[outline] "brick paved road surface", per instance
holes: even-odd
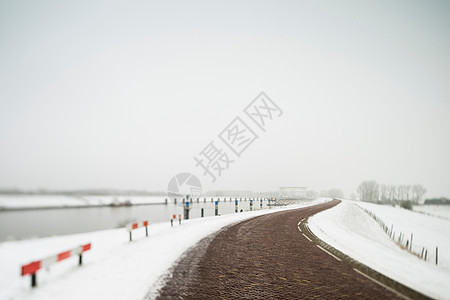
[[[179,262],[161,290],[158,299],[310,299],[314,298],[325,299],[399,299],[399,296],[357,273],[345,263],[337,260],[320,249],[301,234],[297,227],[299,220],[336,205],[339,201],[333,201],[322,205],[275,213],[258,217],[228,227],[218,233],[203,240],[197,245],[189,250]]]

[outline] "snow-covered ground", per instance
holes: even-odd
[[[418,205],[413,207],[413,210],[422,213],[430,215],[439,217],[450,220],[450,205]]]
[[[406,210],[398,207],[386,206],[360,202],[344,201],[338,206],[320,213],[309,219],[309,227],[317,236],[332,246],[383,274],[431,297],[441,299],[450,299],[450,221],[443,219]],[[399,232],[403,233],[407,240],[413,232],[413,250],[420,253],[423,246],[428,249],[428,261],[423,260],[405,250],[401,249],[383,230],[377,222],[365,212],[362,208],[368,209],[385,222],[388,227],[392,225],[397,237]],[[439,262],[437,267],[434,262],[434,252],[437,245],[439,249]]]
[[[141,204],[164,203],[166,197],[135,196],[82,196],[82,197],[54,195],[0,195],[0,209],[24,209],[58,207],[64,208],[65,207],[103,206],[104,205],[109,205],[115,202],[123,202],[128,200],[133,204]]]
[[[288,209],[322,203],[329,199],[321,199],[286,208],[277,208],[183,221],[182,225],[175,224],[171,229],[170,223],[150,224],[149,229],[149,237],[145,238],[145,228],[140,228],[134,231],[133,235],[134,241],[130,243],[128,233],[125,229],[117,229],[80,234],[30,240],[0,243],[0,299],[141,299],[148,293],[154,293],[159,287],[160,279],[185,250],[194,245],[203,238],[230,224],[261,215]],[[54,265],[48,270],[41,270],[37,272],[38,288],[30,289],[30,276],[20,277],[20,271],[21,265],[65,251],[88,242],[92,242],[92,249],[83,255],[83,266],[79,267],[77,258],[70,258]]]

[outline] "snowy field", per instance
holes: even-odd
[[[326,198],[286,208],[277,208],[184,221],[182,225],[175,224],[172,229],[168,223],[150,224],[149,229],[149,238],[145,238],[145,228],[140,228],[134,231],[132,243],[128,241],[128,232],[124,229],[119,229],[22,241],[0,243],[0,299],[141,299],[150,292],[153,296],[161,284],[160,279],[185,250],[194,245],[203,238],[226,226],[249,218],[282,210],[312,205],[328,201]],[[83,266],[79,267],[77,258],[70,258],[54,265],[48,270],[40,270],[37,274],[38,288],[30,289],[30,276],[20,277],[20,271],[21,265],[50,256],[88,242],[92,242],[92,249],[83,255]]]
[[[414,205],[413,210],[424,214],[435,216],[445,219],[450,220],[450,205],[421,205],[419,206],[415,206]]]
[[[403,209],[398,207],[386,206],[360,202],[344,201],[338,206],[320,213],[309,219],[309,225],[312,231],[320,238],[329,244],[353,258],[365,264],[381,273],[410,287],[434,298],[443,299],[450,299],[450,221],[443,219]],[[386,223],[390,229],[392,224],[397,237],[401,231],[407,240],[413,232],[413,250],[420,253],[422,247],[428,248],[428,261],[425,261],[401,248],[386,234],[378,223],[361,208],[368,209]],[[439,249],[439,261],[436,267],[434,252],[437,245]]]
[[[0,209],[30,209],[37,208],[74,207],[97,206],[104,206],[109,205],[116,201],[121,202],[128,200],[133,204],[143,204],[164,203],[166,197],[135,196],[85,196],[81,197],[53,195],[0,195]]]

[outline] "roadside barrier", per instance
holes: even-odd
[[[148,221],[145,221],[141,222],[134,222],[127,225],[126,228],[128,229],[129,233],[129,237],[130,243],[132,240],[132,231],[140,227],[145,227],[146,233],[147,238],[148,236]]]
[[[175,214],[174,215],[173,213],[172,218],[171,220],[170,218],[171,226],[173,226],[173,222],[177,219],[177,215]],[[180,213],[178,216],[179,223],[181,226],[181,221],[182,217]]]
[[[22,266],[21,271],[21,276],[31,275],[31,287],[36,287],[37,283],[36,272],[43,268],[47,268],[51,265],[66,259],[70,257],[78,255],[79,257],[79,265],[82,265],[82,253],[91,249],[91,243],[87,243],[89,244],[82,245],[75,248],[41,260],[35,261],[28,264]]]

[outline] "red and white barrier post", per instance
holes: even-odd
[[[37,283],[36,278],[36,272],[42,268],[46,268],[55,263],[59,262],[73,256],[79,255],[79,265],[82,265],[82,253],[91,249],[91,243],[87,243],[89,244],[82,245],[75,248],[44,259],[32,262],[26,265],[23,265],[21,269],[21,276],[31,275],[31,287],[36,287]]]
[[[176,219],[177,219],[177,215],[175,214],[173,214],[172,217],[172,219],[170,219],[171,225],[172,228],[173,226],[173,224]],[[181,224],[181,220],[182,216],[180,213],[178,216],[179,224]]]
[[[127,228],[129,232],[129,237],[131,243],[132,240],[132,231],[140,227],[145,227],[146,231],[146,235],[148,238],[148,221],[145,221],[141,222],[137,222],[131,223],[127,225]]]

